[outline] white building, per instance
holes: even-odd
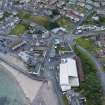
[[[20,0],[20,3],[22,3],[26,2],[27,3],[31,1],[32,0]]]
[[[3,18],[4,12],[2,11],[0,11],[0,18]]]
[[[60,31],[65,32],[66,34],[67,30],[65,28],[61,27],[57,28],[56,28],[52,30],[51,31],[56,34]]]
[[[21,51],[18,55],[24,62],[27,62],[29,60],[29,56],[25,51]]]
[[[64,92],[71,89],[71,87],[78,87],[79,85],[79,80],[77,71],[76,62],[74,59],[70,58],[65,58],[67,59],[63,59],[61,60],[60,69],[60,85],[63,92]]]

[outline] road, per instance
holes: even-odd
[[[93,62],[95,65],[97,69],[97,74],[100,80],[103,91],[104,95],[105,93],[105,71],[104,73],[103,68],[99,61],[93,56],[85,49],[79,46],[78,47],[79,49],[86,54],[88,55],[86,56],[90,56],[89,57]]]
[[[82,24],[93,11],[93,10],[89,11],[85,16],[85,17],[80,20],[78,24],[77,22],[77,25],[76,25],[74,30],[72,31],[75,32],[75,30],[76,30],[78,26],[82,25]]]
[[[80,95],[76,95],[78,94],[73,91],[75,90],[71,90],[67,92],[67,95],[70,101],[70,104],[73,105],[81,105],[79,102],[79,98],[78,100],[79,96]]]
[[[56,73],[55,75],[56,71],[53,67],[52,72],[50,69],[51,66],[55,67],[55,63],[51,65],[48,61],[49,57],[50,58],[49,54],[50,52],[50,48],[48,48],[47,52],[47,56],[45,58],[44,63],[45,67],[44,65],[45,70],[45,74],[47,79],[50,79],[53,85],[54,92],[56,93],[56,97],[58,100],[58,105],[64,105],[62,98],[61,100],[61,95],[59,91],[60,91],[58,84],[56,80],[56,75],[55,77]]]
[[[105,32],[89,32],[87,33],[75,35],[76,34],[70,34],[70,37],[69,35],[68,40],[72,38],[73,39],[84,36],[88,37],[86,36],[95,36],[101,34],[99,35],[103,34],[101,35],[105,34]],[[15,35],[9,35],[3,34],[5,35],[1,34],[3,35],[0,34],[0,38],[3,39],[10,39],[10,40],[14,39],[18,38],[16,39],[21,39],[26,40],[27,38],[25,37],[29,35],[27,34],[23,36],[18,37]],[[49,38],[49,42],[50,41],[55,38],[59,38],[60,36],[59,37],[55,36],[52,36],[52,38]],[[66,37],[66,39],[67,39],[67,38]],[[72,39],[72,41],[73,41],[73,40]]]

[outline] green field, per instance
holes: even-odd
[[[30,19],[31,16],[29,12],[21,11],[23,12],[19,12],[18,14],[18,18],[19,17],[22,19]]]
[[[34,22],[40,25],[41,25],[47,29],[50,30],[54,28],[59,27],[57,23],[55,22],[53,22],[50,20],[51,19],[46,16],[36,16],[29,14],[31,13],[25,12],[21,12],[18,14],[18,18],[19,17],[23,20],[27,20],[31,22]]]
[[[10,34],[17,35],[21,35],[22,34],[27,30],[27,26],[23,24],[18,24],[15,26],[16,27],[12,29],[10,33]]]
[[[52,22],[50,18],[46,16],[34,16],[27,12],[20,12],[18,15],[18,17],[22,18],[20,19],[31,21],[43,26],[47,29],[50,30],[57,27],[63,27],[67,29],[69,31],[73,30],[74,29],[74,25],[70,20],[70,19],[63,17],[62,17],[56,21],[54,22]]]
[[[74,28],[74,24],[67,18],[63,17],[59,19],[58,18],[57,22],[60,27],[63,27],[67,29],[68,31],[72,31]]]
[[[45,27],[45,28],[49,30],[54,28],[59,27],[57,23],[55,22],[51,22],[49,18],[45,16],[31,16],[30,19],[34,22]]]
[[[101,48],[98,48],[95,44],[94,40],[93,40],[89,38],[79,37],[81,38],[76,39],[76,43],[82,47],[90,51],[95,52]]]

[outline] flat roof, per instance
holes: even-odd
[[[78,76],[76,64],[76,61],[75,60],[71,58],[67,58],[67,59],[61,59],[64,61],[65,60],[65,62],[62,62],[60,65],[60,70],[63,72],[65,71],[66,74],[67,72],[69,76],[76,77]],[[65,73],[63,73],[63,74],[64,74]]]
[[[65,90],[71,89],[71,87],[79,86],[79,82],[78,75],[77,71],[76,62],[74,59],[70,58],[65,58],[67,59],[63,59],[61,60],[60,69],[60,83],[62,90],[63,91],[67,91]]]

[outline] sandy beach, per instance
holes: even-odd
[[[27,98],[32,102],[36,96],[39,90],[43,83],[44,82],[33,80],[32,79],[28,77],[16,70],[5,63],[4,62],[0,62],[0,64],[6,68],[6,70],[8,70],[16,79],[18,83],[22,89]]]

